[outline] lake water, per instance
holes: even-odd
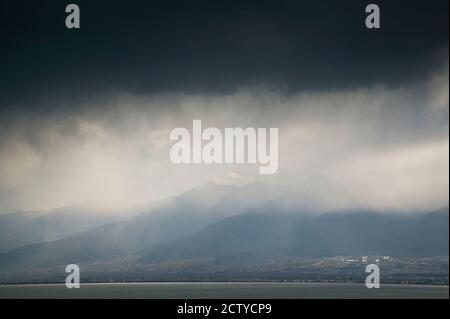
[[[31,285],[0,285],[0,298],[95,298],[178,299],[231,299],[258,299],[281,298],[285,299],[310,298],[438,298],[449,299],[449,286],[399,285],[383,285],[378,289],[367,289],[364,284],[280,283],[183,283],[128,283],[82,284],[80,289],[67,289],[65,285],[55,284]]]

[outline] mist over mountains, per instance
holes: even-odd
[[[175,260],[204,257],[215,257],[236,254],[245,254],[275,257],[318,257],[362,255],[431,256],[448,255],[448,208],[423,216],[405,217],[399,216],[381,215],[371,212],[354,212],[304,216],[291,212],[258,211],[242,214],[220,221],[184,238],[155,246],[141,253],[143,262],[154,261]]]
[[[176,239],[195,231],[199,230],[211,223],[218,221],[226,217],[245,212],[262,200],[262,196],[271,197],[262,189],[270,187],[263,185],[251,185],[238,187],[210,184],[187,192],[178,197],[169,199],[160,203],[153,209],[121,222],[109,222],[107,218],[102,225],[92,224],[90,229],[75,235],[71,231],[66,238],[49,242],[42,242],[38,240],[33,244],[0,256],[0,264],[16,265],[21,264],[48,265],[62,263],[69,260],[88,261],[119,256],[126,256],[155,244],[168,240]]]
[[[0,253],[19,248],[24,245],[48,241],[54,241],[104,224],[121,218],[113,213],[100,213],[92,209],[77,207],[65,207],[49,211],[30,211],[18,212],[0,215]]]
[[[129,266],[152,263],[169,263],[206,258],[213,258],[223,264],[237,260],[265,258],[298,258],[362,255],[429,256],[448,256],[449,215],[447,207],[436,211],[417,214],[403,214],[363,210],[343,211],[313,212],[301,206],[302,195],[295,189],[290,190],[257,183],[240,186],[220,185],[211,183],[158,203],[149,210],[122,220],[115,220],[107,217],[101,222],[100,217],[75,220],[74,215],[66,213],[45,215],[38,218],[30,218],[26,227],[40,229],[43,216],[48,225],[57,225],[58,233],[53,231],[52,237],[39,237],[34,233],[6,241],[2,231],[2,247],[14,247],[10,251],[0,254],[0,276],[7,277],[9,272],[23,269],[37,271],[44,268],[77,263],[97,263],[100,270],[116,260],[126,259]],[[18,226],[23,214],[1,216],[6,220],[14,220]],[[7,227],[6,221],[1,227]]]
[[[422,0],[380,1],[381,29],[366,28],[367,3],[360,0],[298,1],[289,0],[201,1],[77,1],[81,14],[81,28],[69,31],[63,22],[67,14],[60,0],[31,1],[1,0],[0,5],[0,245],[0,283],[65,282],[65,265],[78,264],[85,282],[148,281],[311,279],[307,272],[318,272],[316,279],[336,280],[339,270],[351,281],[365,276],[363,256],[369,256],[372,262],[386,259],[396,283],[411,279],[416,283],[448,285],[449,225],[449,73],[448,0],[436,0],[431,4]],[[256,146],[251,135],[229,144],[222,141],[229,129],[251,132],[277,131],[277,142],[266,145],[277,165],[277,174],[261,174],[251,157],[265,147],[259,132]],[[178,128],[187,133],[190,160],[180,164],[170,158],[176,142],[170,135]],[[203,162],[203,151],[216,143],[217,161]],[[208,127],[221,138],[203,138]]]

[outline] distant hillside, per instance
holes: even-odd
[[[113,222],[79,233],[71,235],[59,240],[28,245],[5,254],[0,254],[0,270],[34,265],[34,267],[73,263],[87,261],[93,261],[130,255],[138,251],[162,242],[177,239],[199,230],[208,225],[233,215],[242,213],[260,203],[264,198],[269,199],[264,185],[249,185],[240,187],[209,184],[204,186],[191,190],[175,198],[160,202],[158,207],[122,222]]]
[[[0,254],[21,247],[25,245],[38,243],[46,241],[54,241],[110,222],[114,220],[113,216],[105,214],[99,214],[95,211],[87,209],[77,208],[62,208],[50,211],[34,212],[19,212],[0,215]]]
[[[229,256],[277,257],[318,257],[344,255],[377,255],[422,256],[448,255],[448,208],[425,215],[404,215],[368,212],[337,212],[322,214],[307,212],[301,205],[301,200],[292,193],[286,196],[286,191],[274,190],[271,186],[260,184],[233,186],[209,184],[189,191],[177,197],[163,201],[148,211],[123,221],[111,222],[77,233],[73,233],[61,239],[27,245],[0,255],[0,274],[12,270],[45,267],[85,262],[103,262],[129,257],[140,262],[169,261],[201,257],[214,257],[226,261]],[[79,225],[69,231],[73,232],[85,226],[63,214],[59,216],[63,222],[51,224],[63,235],[66,226]],[[1,227],[7,228],[8,222],[1,222]],[[2,216],[10,219],[18,216]],[[288,202],[289,198],[297,198]]]
[[[364,212],[338,213],[318,215],[302,215],[297,213],[257,212],[248,213],[226,219],[207,227],[202,230],[181,239],[155,246],[140,253],[142,262],[152,262],[203,257],[216,257],[246,253],[250,255],[290,257],[320,257],[346,255],[385,255],[408,256],[426,256],[449,255],[449,219],[448,208],[422,216],[397,216]]]

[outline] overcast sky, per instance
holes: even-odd
[[[0,1],[0,6],[0,188],[0,212],[28,209],[42,209],[89,203],[112,207],[124,203],[145,203],[167,197],[211,181],[218,183],[243,183],[255,181],[306,189],[318,208],[366,208],[407,211],[430,210],[448,204],[449,180],[449,125],[448,1],[378,1],[381,8],[381,30],[367,30],[364,25],[366,1],[325,1],[318,3],[299,1],[202,1],[131,1],[74,1],[81,7],[81,30],[65,30],[65,1]],[[258,175],[258,165],[174,165],[169,160],[169,130],[181,126],[190,128],[194,119],[201,119],[204,127],[279,127],[279,171],[273,175]]]

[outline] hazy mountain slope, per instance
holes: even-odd
[[[304,213],[297,200],[287,204],[286,192],[274,192],[272,187],[260,184],[247,185],[238,187],[213,184],[209,184],[160,203],[149,211],[135,216],[125,221],[113,222],[54,241],[29,245],[0,255],[0,271],[23,268],[48,266],[119,258],[136,254],[142,256],[141,261],[167,260],[209,256],[220,256],[245,254],[277,256],[318,256],[384,254],[421,256],[438,255],[448,255],[448,208],[441,211],[423,216],[403,216],[363,212],[318,214]]]
[[[126,221],[111,223],[56,241],[31,245],[0,255],[0,269],[34,266],[74,263],[129,255],[158,243],[177,239],[199,230],[208,225],[230,216],[241,213],[261,202],[264,198],[269,199],[264,188],[269,187],[262,185],[249,185],[239,187],[211,184],[191,190],[177,197],[159,204],[159,207],[145,213],[140,214]]]
[[[341,213],[305,216],[293,213],[284,213],[264,212],[250,213],[228,218],[182,239],[158,245],[140,253],[144,262],[149,262],[201,257],[215,257],[240,253],[248,253],[264,256],[305,257],[318,257],[344,255],[377,255],[422,256],[448,255],[448,209],[422,216],[398,216],[384,215],[365,212],[345,214]]]
[[[53,241],[105,224],[114,220],[113,215],[99,214],[94,210],[72,207],[74,208],[63,208],[46,212],[19,212],[8,214],[0,215],[0,253],[19,248],[25,245],[48,241]]]

